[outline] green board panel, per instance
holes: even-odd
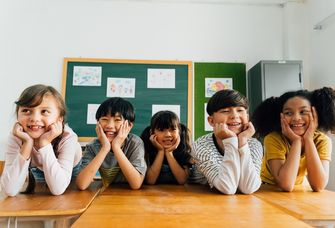
[[[69,111],[67,117],[68,123],[73,130],[78,134],[80,141],[90,141],[92,137],[96,137],[95,128],[95,124],[87,124],[87,112],[88,104],[100,104],[107,99],[107,79],[111,77],[114,78],[135,78],[135,98],[123,97],[132,103],[135,109],[135,123],[131,133],[140,135],[144,128],[149,125],[152,114],[152,105],[180,105],[180,121],[189,127],[192,123],[190,117],[191,99],[190,94],[192,94],[190,86],[191,84],[191,62],[168,61],[114,60],[86,59],[64,59],[63,85],[62,92]],[[101,78],[101,86],[77,86],[73,85],[73,74],[75,65],[77,67],[90,66],[101,67],[102,71]],[[148,69],[175,69],[175,88],[162,89],[154,88],[147,88],[147,79]]]
[[[207,119],[205,120],[205,110],[204,108],[210,97],[206,97],[205,86],[205,78],[232,78],[232,84],[234,89],[246,95],[246,65],[243,63],[214,63],[200,62],[198,63],[194,63],[194,138],[195,140],[201,136],[208,133],[208,131],[205,131],[205,121],[207,122]]]

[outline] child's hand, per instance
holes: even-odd
[[[239,148],[243,146],[247,143],[247,140],[251,138],[254,135],[255,131],[253,124],[250,122],[247,123],[243,125],[243,130],[238,134]]]
[[[168,148],[165,149],[165,153],[171,153],[175,150],[176,150],[179,145],[180,141],[180,137],[178,134],[178,137],[174,139],[173,144],[174,145],[172,145]]]
[[[150,138],[149,138],[151,142],[158,151],[163,151],[164,149],[162,145],[157,141],[157,136],[154,134],[150,135]]]
[[[314,106],[313,108],[312,106],[312,111],[313,112],[309,113],[310,121],[309,125],[306,131],[303,136],[304,139],[313,139],[314,132],[317,130],[318,124],[318,117],[317,113]]]
[[[134,125],[127,120],[125,121],[124,121],[119,130],[117,135],[112,142],[112,147],[113,151],[117,148],[121,148],[122,145],[124,141],[128,135],[133,126]]]
[[[63,129],[63,125],[62,121],[59,120],[54,123],[48,126],[47,131],[41,135],[38,141],[38,147],[41,148],[52,142],[55,138],[62,134]]]
[[[221,140],[232,137],[236,136],[236,134],[228,128],[227,124],[221,123],[216,123],[213,128],[214,134],[216,138]]]
[[[18,123],[15,123],[12,131],[13,135],[17,137],[23,141],[23,143],[31,143],[32,146],[33,142],[33,139],[25,132],[24,132],[23,128],[20,123],[16,122]]]
[[[98,139],[101,144],[102,148],[103,148],[107,151],[109,152],[111,148],[111,144],[110,144],[109,140],[104,132],[102,127],[99,122],[96,125],[96,132]]]
[[[293,132],[293,131],[290,127],[287,121],[284,117],[283,113],[279,114],[281,115],[281,122],[282,134],[288,138],[291,142],[293,142],[297,140],[301,140],[301,137]]]

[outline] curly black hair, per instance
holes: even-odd
[[[279,97],[272,97],[268,98],[261,103],[255,110],[251,119],[255,127],[256,133],[256,137],[262,138],[268,134],[273,131],[281,132],[280,113],[282,112],[284,104],[291,98],[296,97],[300,97],[309,101],[312,107],[314,106],[318,115],[318,130],[325,132],[331,131],[334,132],[335,128],[335,92],[332,88],[328,87],[324,87],[313,91],[303,90],[291,91],[285,93]]]

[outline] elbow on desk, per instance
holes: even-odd
[[[17,195],[19,192],[19,191],[11,189],[3,188],[4,192],[7,196],[13,197]]]
[[[216,185],[215,184],[215,188],[222,193],[227,195],[231,195],[235,194],[237,190],[237,185],[236,187],[232,186]]]
[[[50,191],[52,195],[57,195],[55,196],[60,195],[61,195],[65,192],[66,188],[50,188]]]
[[[278,185],[283,191],[288,192],[292,192],[294,188],[294,184],[284,183],[279,183]]]

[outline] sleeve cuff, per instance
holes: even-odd
[[[238,140],[237,136],[235,136],[233,137],[227,138],[222,140],[223,145],[227,144],[231,144],[232,145],[236,148],[238,147]]]
[[[240,154],[244,154],[249,152],[249,147],[247,142],[245,145],[240,148],[239,147],[239,152]]]

